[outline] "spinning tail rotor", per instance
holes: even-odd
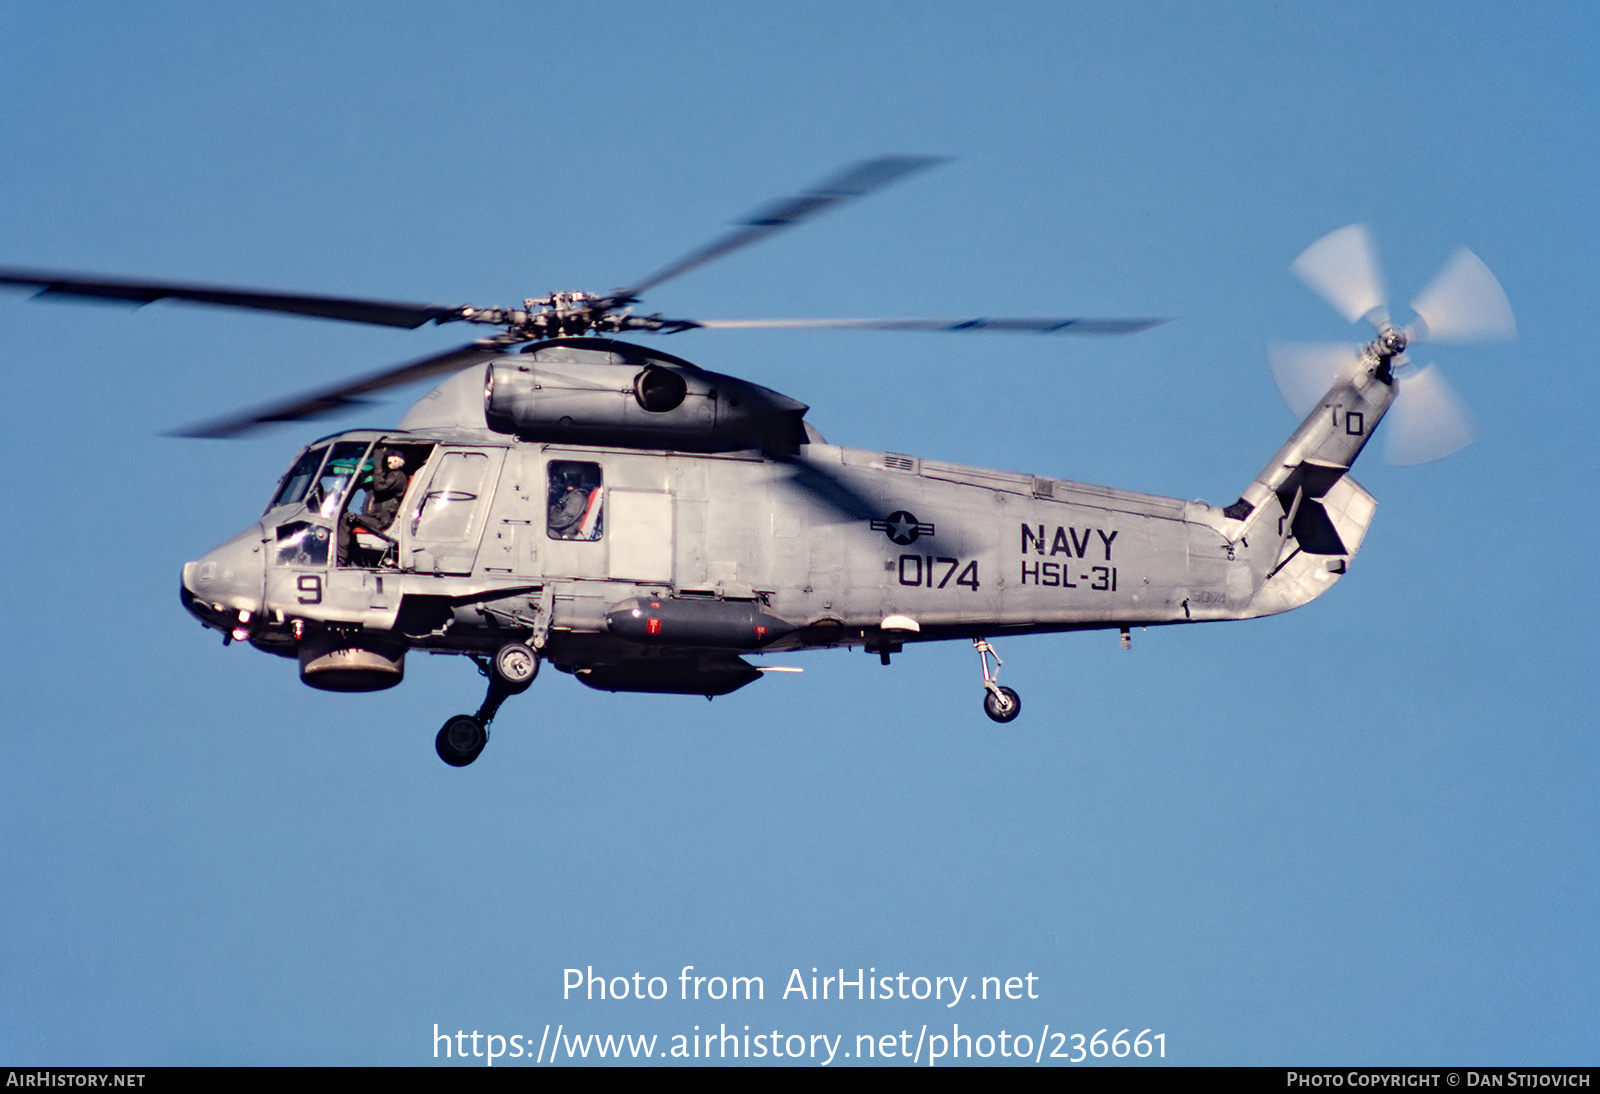
[[[1346,344],[1282,344],[1269,347],[1269,362],[1281,394],[1296,414],[1308,414],[1342,370],[1363,354],[1393,371],[1400,392],[1392,412],[1386,455],[1392,464],[1418,464],[1440,459],[1468,445],[1476,435],[1467,411],[1434,365],[1416,366],[1404,355],[1408,347],[1423,341],[1465,343],[1514,339],[1516,322],[1505,294],[1496,278],[1472,252],[1460,248],[1409,306],[1415,320],[1401,328],[1392,323],[1381,272],[1367,226],[1356,224],[1335,231],[1308,247],[1290,268],[1349,322],[1367,321],[1374,328],[1375,338],[1365,346]]]

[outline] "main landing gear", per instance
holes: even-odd
[[[979,638],[972,642],[979,653],[983,674],[985,691],[983,703],[986,716],[998,723],[1008,723],[1017,718],[1021,710],[1021,701],[1017,691],[997,684],[999,669],[1003,663],[995,650],[985,639]],[[991,656],[995,666],[991,672],[990,663]]]
[[[501,705],[507,698],[527,690],[538,674],[541,658],[532,648],[521,643],[508,643],[500,648],[490,662],[474,657],[479,670],[489,681],[486,697],[475,715],[456,715],[447,721],[436,736],[436,750],[441,760],[454,767],[463,767],[473,762],[487,744],[489,725]]]

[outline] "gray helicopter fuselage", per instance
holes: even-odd
[[[1371,497],[1344,474],[1393,398],[1392,382],[1366,362],[1346,373],[1236,504],[1228,507],[826,444],[810,427],[790,450],[695,451],[531,439],[486,427],[483,368],[470,369],[439,386],[395,430],[346,432],[308,446],[258,524],[183,569],[184,604],[207,625],[301,662],[331,647],[365,650],[396,664],[407,649],[487,655],[509,641],[525,641],[555,665],[600,688],[720,693],[758,678],[742,654],[858,645],[888,655],[908,642],[1248,618],[1298,607],[1333,585],[1355,553],[1374,511]],[[409,483],[380,555],[349,547],[339,524],[360,491],[359,469],[389,450],[406,454]]]
[[[1461,249],[1412,303],[1413,324],[1393,325],[1368,231],[1354,224],[1313,243],[1291,268],[1350,322],[1369,321],[1377,336],[1362,348],[1292,344],[1271,351],[1274,375],[1290,406],[1311,408],[1297,430],[1233,503],[1225,507],[827,444],[807,420],[807,406],[775,391],[609,335],[724,329],[863,329],[1119,336],[1152,328],[1165,319],[992,316],[960,318],[680,318],[634,312],[646,293],[666,282],[937,164],[938,157],[892,155],[856,162],[806,190],[760,207],[711,242],[610,293],[561,290],[511,306],[446,305],[0,267],[0,285],[52,297],[143,304],[166,300],[402,328],[469,322],[498,332],[409,362],[189,427],[183,435],[221,438],[338,411],[387,388],[449,375],[390,431],[344,432],[302,449],[258,523],[182,568],[181,603],[229,641],[298,660],[302,682],[331,691],[372,691],[401,683],[408,651],[469,655],[489,682],[478,712],[450,717],[434,738],[439,758],[454,768],[475,762],[501,703],[530,687],[545,660],[598,690],[723,695],[788,666],[753,666],[744,655],[859,645],[889,660],[909,642],[971,638],[981,661],[986,716],[1004,724],[1021,714],[1020,694],[999,682],[994,636],[1094,628],[1130,627],[1260,617],[1304,605],[1336,583],[1361,545],[1377,504],[1347,473],[1403,389],[1408,393],[1389,441],[1397,462],[1428,462],[1471,442],[1471,421],[1432,367],[1400,373],[1412,340],[1472,341],[1515,336],[1515,321],[1503,289],[1479,258]]]

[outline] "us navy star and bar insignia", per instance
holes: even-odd
[[[922,536],[933,536],[935,532],[935,525],[931,523],[919,522],[915,516],[908,511],[900,510],[891,513],[886,519],[872,519],[870,525],[872,530],[884,532],[892,542],[898,545],[907,545],[915,542]]]

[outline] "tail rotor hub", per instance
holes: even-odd
[[[1386,359],[1393,358],[1404,352],[1408,344],[1408,338],[1405,331],[1391,327],[1385,327],[1379,331],[1378,336],[1374,344],[1379,357]]]
[[[1369,231],[1364,225],[1352,225],[1329,234],[1306,248],[1290,269],[1349,322],[1367,321],[1377,334],[1365,347],[1305,345],[1275,346],[1270,352],[1274,375],[1286,400],[1306,412],[1355,357],[1381,382],[1398,386],[1387,433],[1390,461],[1403,464],[1427,462],[1448,455],[1470,442],[1475,433],[1466,411],[1431,364],[1417,367],[1404,355],[1414,343],[1508,340],[1515,336],[1515,320],[1502,286],[1480,259],[1464,248],[1457,250],[1409,306],[1415,318],[1410,326],[1393,326],[1381,272]]]

